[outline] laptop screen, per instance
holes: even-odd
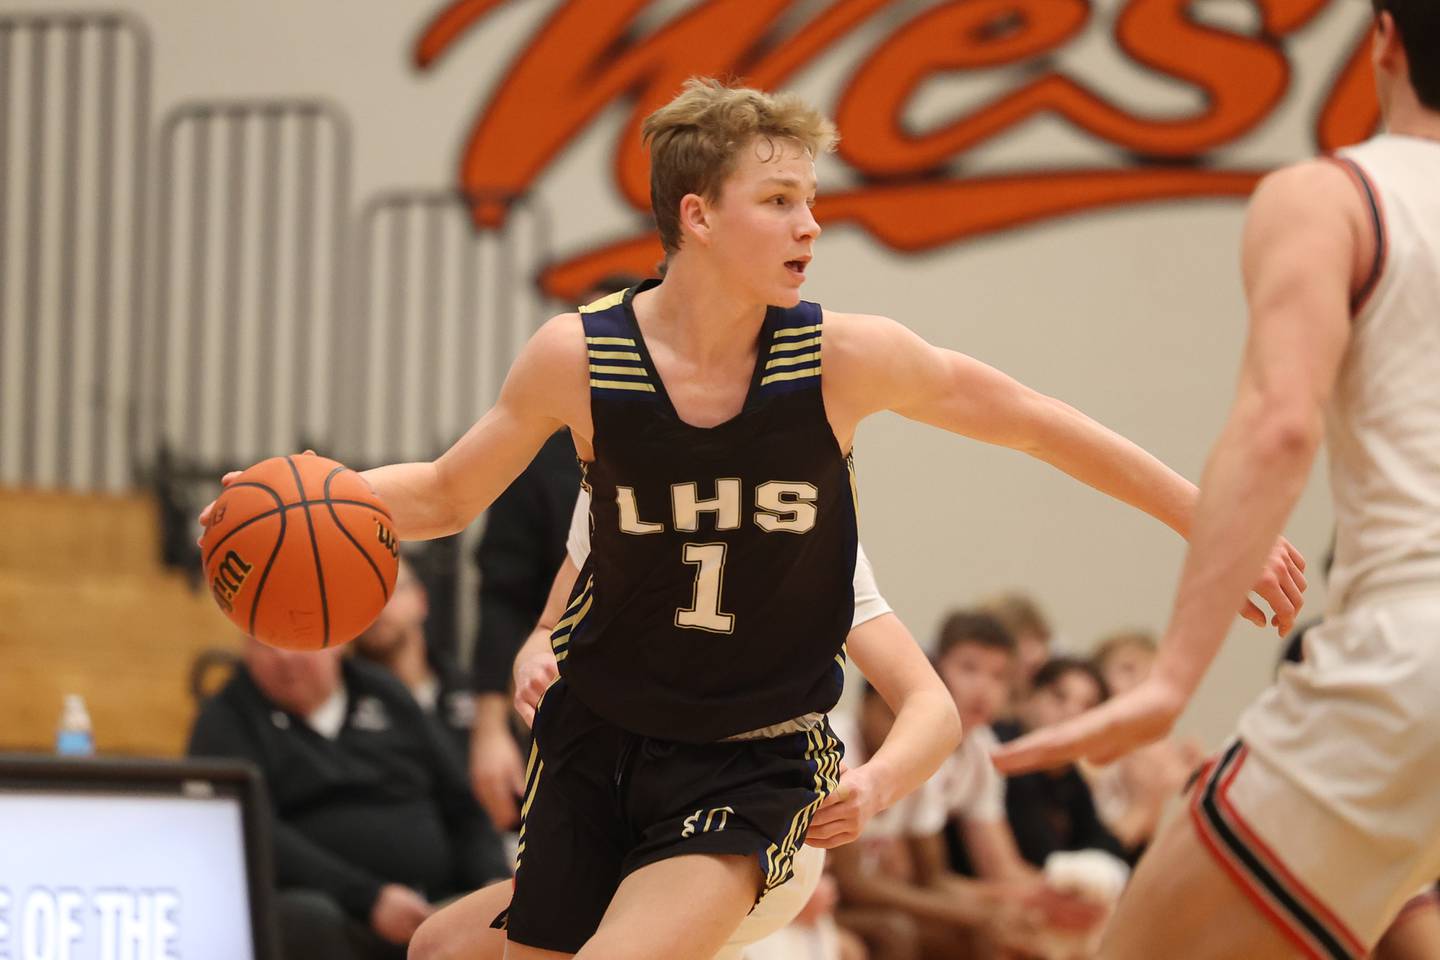
[[[0,957],[65,957],[77,959],[204,957],[213,960],[266,960],[269,956],[269,861],[263,802],[253,772],[243,765],[211,762],[133,762],[0,758]]]

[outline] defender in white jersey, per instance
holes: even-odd
[[[996,758],[1006,771],[1046,766],[1079,755],[1105,760],[1168,731],[1227,633],[1229,609],[1245,589],[1301,491],[1323,433],[1328,440],[1338,539],[1328,619],[1306,635],[1304,663],[1284,667],[1277,683],[1241,716],[1236,737],[1195,789],[1189,815],[1172,822],[1142,861],[1101,953],[1105,958],[1288,957],[1367,957],[1409,897],[1440,875],[1440,481],[1440,4],[1433,0],[1376,0],[1374,62],[1387,133],[1337,156],[1294,166],[1265,179],[1251,203],[1242,254],[1252,324],[1235,408],[1206,468],[1195,531],[1171,622],[1152,675],[1141,687],[1070,723],[1020,740]]]

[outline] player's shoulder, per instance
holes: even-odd
[[[1252,197],[1251,215],[1287,218],[1295,214],[1325,208],[1349,214],[1364,214],[1363,198],[1356,174],[1345,160],[1335,157],[1319,157],[1284,166],[1262,177]]]
[[[543,323],[532,338],[532,343],[538,343],[544,347],[582,349],[584,341],[584,330],[580,311],[573,311],[555,315]]]
[[[822,326],[826,348],[835,348],[865,349],[894,335],[902,328],[894,319],[880,315],[835,311],[827,308],[822,310]]]
[[[552,369],[557,365],[564,367],[573,367],[585,357],[585,334],[580,314],[576,311],[554,315],[539,327],[525,346],[522,356],[527,365],[544,369]]]

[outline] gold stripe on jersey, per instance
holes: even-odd
[[[580,626],[593,604],[593,593],[591,589],[593,582],[593,575],[581,596],[577,599],[578,609],[571,605],[574,612],[558,622],[551,635],[551,648],[557,664],[565,660],[569,653],[568,646],[570,637]]]
[[[578,312],[584,314],[601,312],[622,303],[626,290],[620,290],[602,297],[580,307]]]
[[[846,662],[848,658],[848,643],[842,643],[840,651],[834,658],[835,662],[842,668],[846,667]]]
[[[557,628],[563,624],[564,618],[572,614],[582,606],[589,595],[593,588],[593,573],[586,581],[585,585],[582,590],[567,606],[562,616],[562,621],[557,624]]]
[[[622,346],[634,348],[636,344],[632,338],[601,336],[588,336],[585,338],[588,345],[608,346]]]
[[[770,351],[772,354],[820,345],[822,339],[819,335],[801,340],[784,343],[778,343],[772,344]]]
[[[811,325],[777,329],[773,335],[776,338],[800,335],[814,333],[821,329],[821,325],[817,324]]]
[[[517,840],[518,840],[515,865],[515,872],[519,871],[526,845],[526,823],[528,815],[538,790],[538,785],[544,764],[539,758],[538,743],[532,742],[532,746],[526,772],[526,789],[521,811],[522,820]]]
[[[638,362],[642,360],[641,355],[635,352],[598,350],[594,349],[589,349],[588,353],[591,360],[626,360]]]
[[[774,382],[788,381],[821,376],[821,367],[817,365],[812,367],[796,370],[773,373],[762,378],[761,387]]]
[[[567,637],[584,617],[589,610],[593,602],[593,576],[587,583],[585,589],[572,605],[566,616],[557,622],[551,633],[552,644]]]
[[[838,785],[840,753],[836,748],[838,741],[823,726],[806,732],[810,747],[805,754],[805,759],[816,764],[814,780],[815,799],[796,813],[784,840],[778,844],[771,844],[765,852],[766,876],[761,897],[784,881],[791,872],[793,859],[815,813],[824,800]]]
[[[592,363],[589,367],[589,372],[596,374],[612,374],[638,376],[646,376],[646,370],[642,367],[634,367],[603,365],[599,365]]]
[[[591,378],[589,382],[591,386],[607,389],[625,390],[652,393],[656,392],[654,386],[646,382],[633,382],[606,380]]]
[[[794,366],[800,364],[819,362],[821,355],[819,351],[787,357],[778,357],[768,360],[765,366],[767,370],[775,367]]]

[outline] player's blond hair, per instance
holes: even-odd
[[[651,164],[651,207],[667,257],[678,251],[682,238],[679,210],[682,198],[693,193],[714,202],[725,179],[733,171],[739,150],[757,137],[798,141],[813,157],[832,150],[838,137],[833,123],[794,93],[773,94],[749,88],[730,87],[712,78],[692,78],[686,82],[680,95],[645,119],[641,133],[649,148]]]

